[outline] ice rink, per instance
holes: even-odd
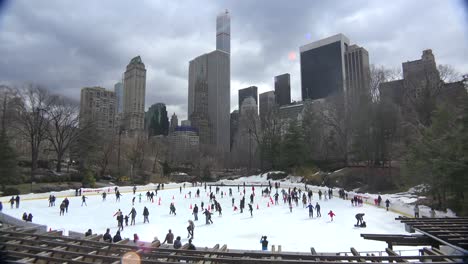
[[[236,186],[232,188],[233,196],[229,198],[229,187],[221,187],[221,191],[227,194],[222,197],[219,193],[216,198],[222,207],[222,217],[215,211],[212,217],[214,224],[206,225],[204,215],[199,212],[199,220],[195,222],[194,243],[197,247],[211,247],[218,243],[227,244],[229,248],[257,250],[261,248],[260,241],[261,236],[268,236],[269,245],[281,245],[283,251],[298,251],[309,252],[312,246],[319,252],[328,252],[349,251],[349,247],[355,247],[359,250],[376,250],[381,251],[386,247],[385,243],[361,239],[360,233],[402,234],[406,233],[402,224],[393,219],[399,215],[381,208],[365,204],[361,207],[353,207],[349,200],[343,200],[337,197],[326,201],[318,199],[318,194],[314,192],[312,205],[318,202],[321,206],[322,217],[317,218],[315,211],[312,219],[308,217],[308,209],[303,208],[301,200],[296,208],[295,204],[291,213],[287,204],[283,203],[280,195],[280,204],[268,206],[270,198],[262,197],[258,187],[255,192],[253,218],[247,210],[242,213],[232,211],[232,197],[235,199],[235,203],[238,207],[241,195]],[[46,224],[49,228],[67,231],[71,230],[85,233],[90,227],[94,233],[103,234],[109,227],[113,236],[117,229],[117,222],[114,214],[119,208],[127,215],[132,207],[133,192],[124,192],[119,203],[116,200],[112,189],[105,202],[100,195],[88,195],[87,206],[81,206],[81,197],[68,197],[70,204],[68,212],[63,216],[59,216],[59,206],[64,197],[57,198],[56,207],[48,207],[48,199],[22,201],[19,209],[10,209],[9,204],[4,202],[4,213],[20,218],[24,212],[34,214],[33,223]],[[187,240],[187,221],[193,218],[190,206],[199,205],[203,201],[205,205],[209,203],[208,188],[206,193],[203,187],[189,187],[184,189],[174,188],[159,191],[153,203],[146,199],[146,192],[141,192],[143,201],[139,202],[137,189],[135,204],[137,214],[135,226],[126,225],[121,237],[133,239],[133,234],[137,233],[141,240],[151,242],[156,235],[162,242],[169,228],[177,236],[181,236],[184,244]],[[365,213],[366,228],[354,228],[356,213]],[[143,224],[143,207],[148,207],[150,223]],[[177,216],[169,215],[169,204],[174,201]],[[246,187],[246,209],[252,191],[250,187]],[[327,214],[331,209],[336,215],[332,223]],[[201,194],[199,198],[194,197],[198,188]],[[191,190],[192,198],[188,197]],[[215,193],[215,186],[211,189]]]

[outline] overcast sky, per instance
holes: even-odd
[[[73,0],[51,1],[0,1],[0,83],[18,84],[32,82],[44,85],[57,92],[79,100],[80,88],[88,86],[100,86],[111,89],[120,78],[132,57],[140,55],[147,68],[146,109],[153,103],[162,102],[167,104],[169,114],[176,113],[180,120],[187,117],[188,64],[191,59],[216,49],[215,29],[216,16],[227,8],[231,14],[231,109],[237,108],[237,90],[253,85],[259,86],[259,93],[273,89],[273,76],[284,73],[291,73],[292,99],[300,101],[299,46],[339,33],[345,34],[354,43],[364,47],[369,51],[371,63],[392,68],[400,67],[403,61],[419,59],[423,49],[432,48],[438,64],[449,64],[462,73],[468,73],[468,21],[466,5],[464,1],[403,0],[363,1],[359,0],[325,1],[242,0],[224,1],[174,1],[170,0],[162,1],[115,1]]]

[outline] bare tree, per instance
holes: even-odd
[[[84,133],[87,127],[78,127],[79,119],[79,108],[77,103],[67,98],[59,96],[54,96],[51,104],[47,111],[48,119],[48,125],[45,130],[47,139],[51,144],[56,152],[57,158],[56,171],[61,173],[62,165],[62,159],[66,152],[74,141],[79,137],[80,133]]]
[[[53,97],[49,91],[45,88],[33,85],[29,85],[18,91],[19,101],[17,105],[17,114],[15,117],[14,127],[18,133],[22,135],[30,144],[31,150],[31,182],[35,171],[38,168],[37,163],[39,156],[40,147],[46,137],[48,122],[48,113],[53,102]]]
[[[437,68],[439,72],[440,78],[444,83],[448,83],[452,82],[461,81],[463,78],[460,72],[457,71],[450,65],[439,64]]]
[[[380,96],[379,89],[381,83],[397,80],[402,78],[402,73],[400,68],[390,69],[386,68],[383,66],[379,66],[372,64],[370,68],[370,91],[373,102],[374,101],[378,100]]]

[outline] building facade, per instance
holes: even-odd
[[[86,87],[81,89],[80,110],[80,119],[79,121],[81,125],[92,124],[97,130],[110,130],[114,128],[115,117],[116,109],[116,99],[115,92],[107,90],[101,87]]]
[[[290,78],[290,74],[286,73],[285,74],[279,75],[274,77],[274,90],[276,103],[279,107],[280,106],[286,105],[291,103],[291,93]]]
[[[170,126],[170,130],[169,132],[171,133],[175,131],[175,129],[178,125],[178,118],[176,114],[174,112],[172,116],[171,115]]]
[[[300,47],[300,58],[302,101],[309,99],[313,100],[327,97],[335,93],[346,92],[345,81],[345,52],[349,44],[349,39],[342,34],[338,34],[306,45]]]
[[[180,126],[175,128],[174,132],[170,133],[169,140],[171,151],[171,158],[172,162],[179,163],[191,163],[195,158],[198,153],[199,149],[199,137],[195,128],[189,127]]]
[[[121,82],[119,82],[114,85],[114,90],[116,98],[116,113],[119,114],[123,113],[123,83]]]
[[[369,55],[366,49],[363,48],[356,45],[352,45],[348,47],[345,53],[345,71],[346,81],[345,85],[347,93],[347,98],[349,103],[353,105],[359,105],[361,100],[364,98],[370,98],[370,74]]]
[[[249,97],[252,97],[255,101],[258,106],[258,88],[255,86],[250,86],[250,87],[238,90],[238,107],[240,111],[239,112],[241,115],[241,105],[244,100]],[[258,113],[258,110],[257,111]]]
[[[161,135],[167,136],[169,131],[169,122],[165,103],[156,103],[151,106],[145,114],[145,128],[148,132],[149,137]]]
[[[259,94],[259,98],[260,102],[259,109],[260,120],[262,120],[270,115],[275,107],[276,103],[275,102],[275,92],[273,91],[270,91]]]
[[[124,101],[123,108],[123,119],[126,129],[131,130],[144,130],[145,101],[146,83],[146,71],[145,66],[139,55],[138,57],[133,58],[127,66],[124,76],[124,87],[123,92]]]

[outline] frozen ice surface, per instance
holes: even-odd
[[[220,189],[227,194],[222,199],[220,194],[215,196],[222,207],[222,217],[215,211],[212,217],[214,224],[205,225],[205,219],[200,207],[199,220],[195,222],[194,243],[197,247],[212,247],[216,244],[227,244],[228,248],[235,249],[261,250],[260,236],[268,236],[269,245],[281,245],[283,251],[295,251],[310,252],[310,247],[314,247],[319,252],[349,252],[350,246],[362,251],[384,251],[386,243],[362,239],[360,233],[405,234],[404,225],[393,219],[399,215],[374,206],[353,207],[349,200],[343,200],[336,197],[328,201],[318,200],[318,194],[314,190],[313,205],[318,201],[321,206],[322,218],[316,218],[315,210],[313,219],[308,218],[308,210],[303,208],[300,200],[298,207],[294,206],[291,214],[287,205],[283,203],[280,196],[280,205],[268,205],[270,198],[261,197],[259,187],[255,191],[253,218],[246,209],[243,214],[231,208],[232,199],[229,195],[228,186]],[[124,192],[120,202],[116,202],[112,186],[111,191],[107,196],[107,201],[102,201],[101,195],[88,195],[87,206],[81,206],[81,197],[69,197],[70,205],[68,212],[65,216],[59,216],[59,206],[64,197],[57,197],[56,207],[48,207],[48,199],[26,200],[22,201],[19,209],[10,209],[8,202],[4,201],[4,213],[20,218],[24,212],[34,214],[33,222],[46,225],[50,228],[58,230],[84,232],[91,228],[94,233],[103,234],[109,227],[113,236],[117,229],[117,222],[114,214],[119,208],[127,215],[132,207],[133,192]],[[135,226],[126,226],[121,237],[133,239],[133,234],[137,233],[141,240],[150,242],[156,236],[162,241],[170,228],[176,236],[181,236],[184,244],[187,240],[187,221],[193,218],[190,206],[204,202],[206,207],[210,200],[203,187],[187,187],[180,193],[179,188],[166,189],[159,192],[153,204],[146,200],[146,192],[142,192],[142,203],[138,201],[138,191],[136,198],[135,207],[137,214]],[[356,213],[365,213],[366,228],[354,228]],[[150,223],[143,224],[143,207],[148,206]],[[241,197],[236,187],[231,186],[237,207]],[[171,202],[175,203],[177,216],[169,215],[169,206]],[[246,187],[246,208],[252,191],[250,187]],[[327,215],[331,209],[337,215],[332,223]],[[265,177],[255,176],[249,182],[263,181]],[[201,191],[201,198],[194,198],[197,188]],[[192,198],[187,194],[191,190]],[[161,196],[161,205],[157,204]],[[245,178],[234,182],[242,182]],[[213,193],[216,187],[212,187]]]

